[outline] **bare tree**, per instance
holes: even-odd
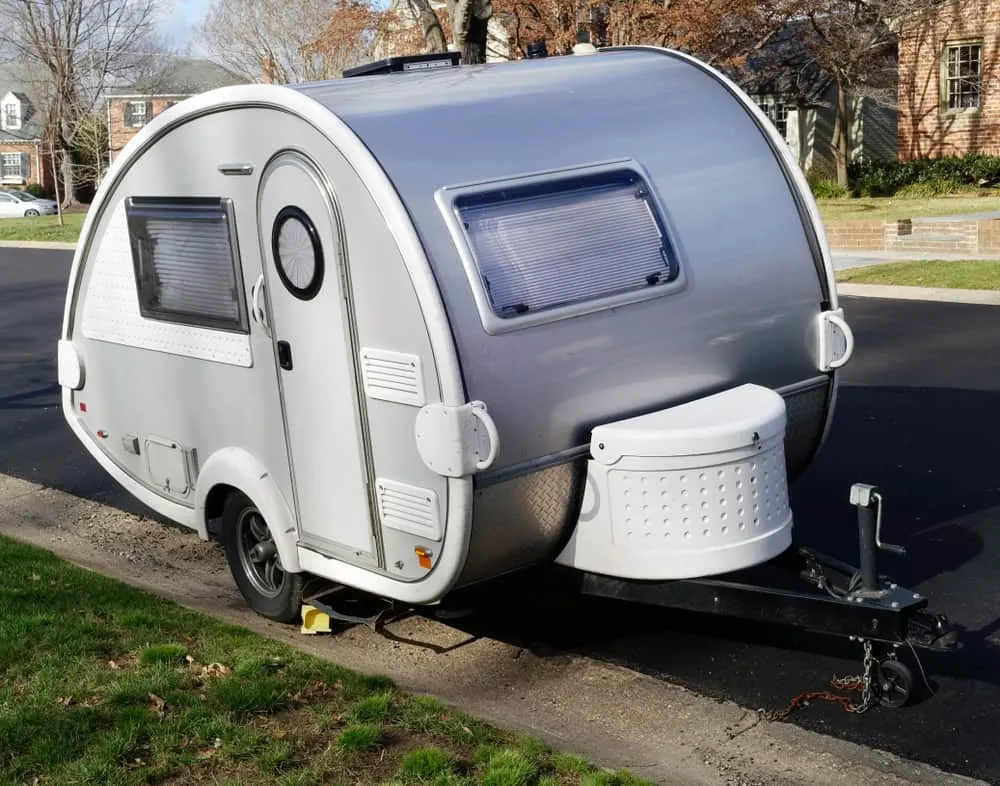
[[[378,38],[393,19],[393,15],[371,5],[365,0],[338,0],[337,6],[329,19],[325,30],[313,41],[303,46],[302,51],[305,55],[318,58],[328,77],[339,77],[346,68],[372,59]],[[274,68],[269,61],[268,68]]]
[[[156,37],[155,0],[0,0],[0,16],[8,21],[0,30],[0,43],[18,59],[32,77],[30,88],[36,106],[45,113],[46,145],[54,159],[58,157],[57,186],[61,180],[63,201],[72,202],[75,194],[73,157],[81,124],[95,109],[113,83],[120,80],[128,80],[149,69],[156,52],[163,50]]]
[[[542,4],[535,0],[494,0],[495,13],[509,31],[514,56],[525,56],[529,44],[544,40],[548,52],[555,54],[569,53],[583,32],[595,46],[611,46],[644,44],[669,47],[689,52],[711,64],[727,68],[738,67],[754,52],[766,45],[797,6],[797,0],[614,0],[550,0]]]
[[[397,0],[391,4],[386,17],[385,34],[391,41],[389,48],[395,52],[446,52],[451,46],[461,53],[460,63],[468,64],[482,63],[486,61],[489,38],[489,23],[494,13],[493,0],[409,0]]]
[[[199,31],[199,37],[221,62],[247,78],[289,83],[337,78],[346,66],[363,57],[374,37],[373,30],[378,26],[380,17],[374,5],[363,0],[218,0]]]
[[[836,86],[836,97],[833,144],[838,184],[848,187],[848,167],[851,144],[850,98],[867,99],[884,106],[895,106],[898,81],[897,29],[901,20],[938,4],[938,0],[802,0],[797,17],[799,24],[797,64],[800,69],[816,69],[828,75]]]

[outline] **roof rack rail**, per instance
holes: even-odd
[[[420,71],[459,66],[461,52],[448,51],[443,53],[435,53],[416,55],[390,57],[344,70],[343,77],[349,77],[412,71]]]

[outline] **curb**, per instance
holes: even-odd
[[[49,241],[5,240],[0,240],[0,248],[15,248],[36,249],[59,250],[76,250],[77,242]]]
[[[1000,305],[1000,290],[976,290],[886,285],[843,283],[837,283],[837,291],[839,295],[861,297],[955,303],[986,305]]]

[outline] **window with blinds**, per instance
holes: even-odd
[[[639,173],[627,167],[594,173],[575,174],[522,186],[508,186],[459,196],[454,204],[493,313],[504,320],[659,287],[674,281],[680,271],[647,185]]]
[[[241,272],[234,241],[235,233],[230,200],[209,198],[130,198],[125,204],[141,314],[149,318],[238,332],[249,332]]]

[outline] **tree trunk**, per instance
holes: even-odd
[[[56,150],[54,145],[50,145],[50,157],[53,175],[53,185],[55,200],[57,207],[57,219],[60,226],[64,225],[62,209],[62,201],[60,197],[60,186],[59,188],[60,179],[57,164]]]
[[[414,12],[422,32],[428,53],[438,53],[447,51],[447,42],[438,17],[430,5],[429,0],[409,0],[411,8]]]
[[[834,140],[837,180],[838,184],[845,189],[849,187],[847,170],[849,153],[849,117],[846,94],[843,82],[838,74],[836,83],[837,91],[837,108],[835,118],[835,129]]]
[[[489,20],[493,12],[491,0],[448,0],[447,4],[452,27],[453,41],[461,55],[461,63],[466,64],[486,63],[486,51]]]
[[[72,152],[68,149],[64,147],[60,157],[62,174],[64,206],[69,207],[77,204],[76,194],[75,171]]]
[[[462,50],[461,62],[465,64],[480,64],[486,62],[488,31],[488,20],[473,16],[469,21],[469,27]]]

